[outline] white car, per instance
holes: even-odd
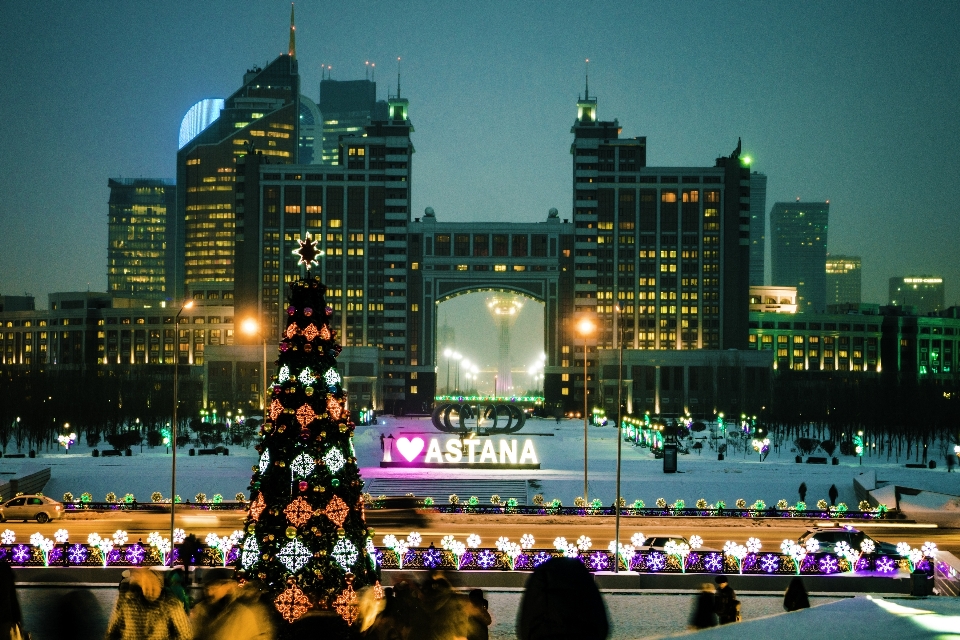
[[[35,520],[40,524],[56,519],[61,519],[64,515],[64,509],[62,504],[48,497],[34,494],[15,497],[0,505],[0,521],[13,520]]]

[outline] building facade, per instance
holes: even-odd
[[[772,286],[796,286],[798,293],[798,308],[801,313],[823,313],[826,309],[826,275],[825,271],[829,208],[829,202],[798,202],[775,202],[771,211],[771,238]]]
[[[377,100],[377,83],[370,80],[339,81],[330,79],[322,79],[320,83],[318,108],[322,117],[322,163],[328,165],[340,165],[339,148],[341,136],[360,136],[372,122],[387,120],[387,102]]]
[[[750,286],[760,286],[765,285],[766,218],[766,194],[767,176],[755,171],[750,174],[750,271],[749,282]]]
[[[935,276],[906,276],[889,278],[889,304],[896,306],[913,306],[919,314],[937,313],[945,308],[945,296],[943,278]]]
[[[173,292],[171,287],[174,270],[174,244],[169,232],[173,227],[172,220],[176,210],[176,185],[171,180],[137,178],[133,179],[108,179],[110,194],[108,209],[108,261],[107,272],[108,292],[116,296],[161,300],[170,298]]]
[[[826,261],[826,286],[827,292],[826,305],[858,305],[862,302],[861,293],[861,258],[857,256],[828,255]]]

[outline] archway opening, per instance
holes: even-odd
[[[485,291],[470,291],[447,299],[439,303],[436,316],[437,396],[466,395],[542,395],[544,354],[544,304],[535,299],[509,291]]]

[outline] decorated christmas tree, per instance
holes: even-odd
[[[325,304],[325,286],[308,272],[319,254],[309,234],[294,253],[306,267],[306,276],[291,284],[290,300],[286,310],[286,326],[279,344],[276,376],[268,390],[268,409],[259,444],[260,459],[252,474],[249,512],[238,564],[248,579],[261,581],[274,596],[274,603],[285,620],[293,622],[311,608],[334,609],[351,625],[357,616],[357,590],[370,584],[380,593],[375,555],[363,515],[362,484],[352,442],[353,424],[350,419],[336,361],[341,349],[329,324],[332,309]]]

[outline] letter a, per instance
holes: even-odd
[[[483,463],[489,459],[489,462],[496,464],[497,460],[496,454],[492,440],[486,439],[478,462]]]
[[[431,438],[426,455],[424,459],[424,463],[432,463],[430,462],[442,463],[443,461],[439,444],[436,438]]]
[[[532,440],[528,439],[524,441],[524,442],[520,458],[520,465],[528,462],[532,464],[539,464],[533,447]]]

